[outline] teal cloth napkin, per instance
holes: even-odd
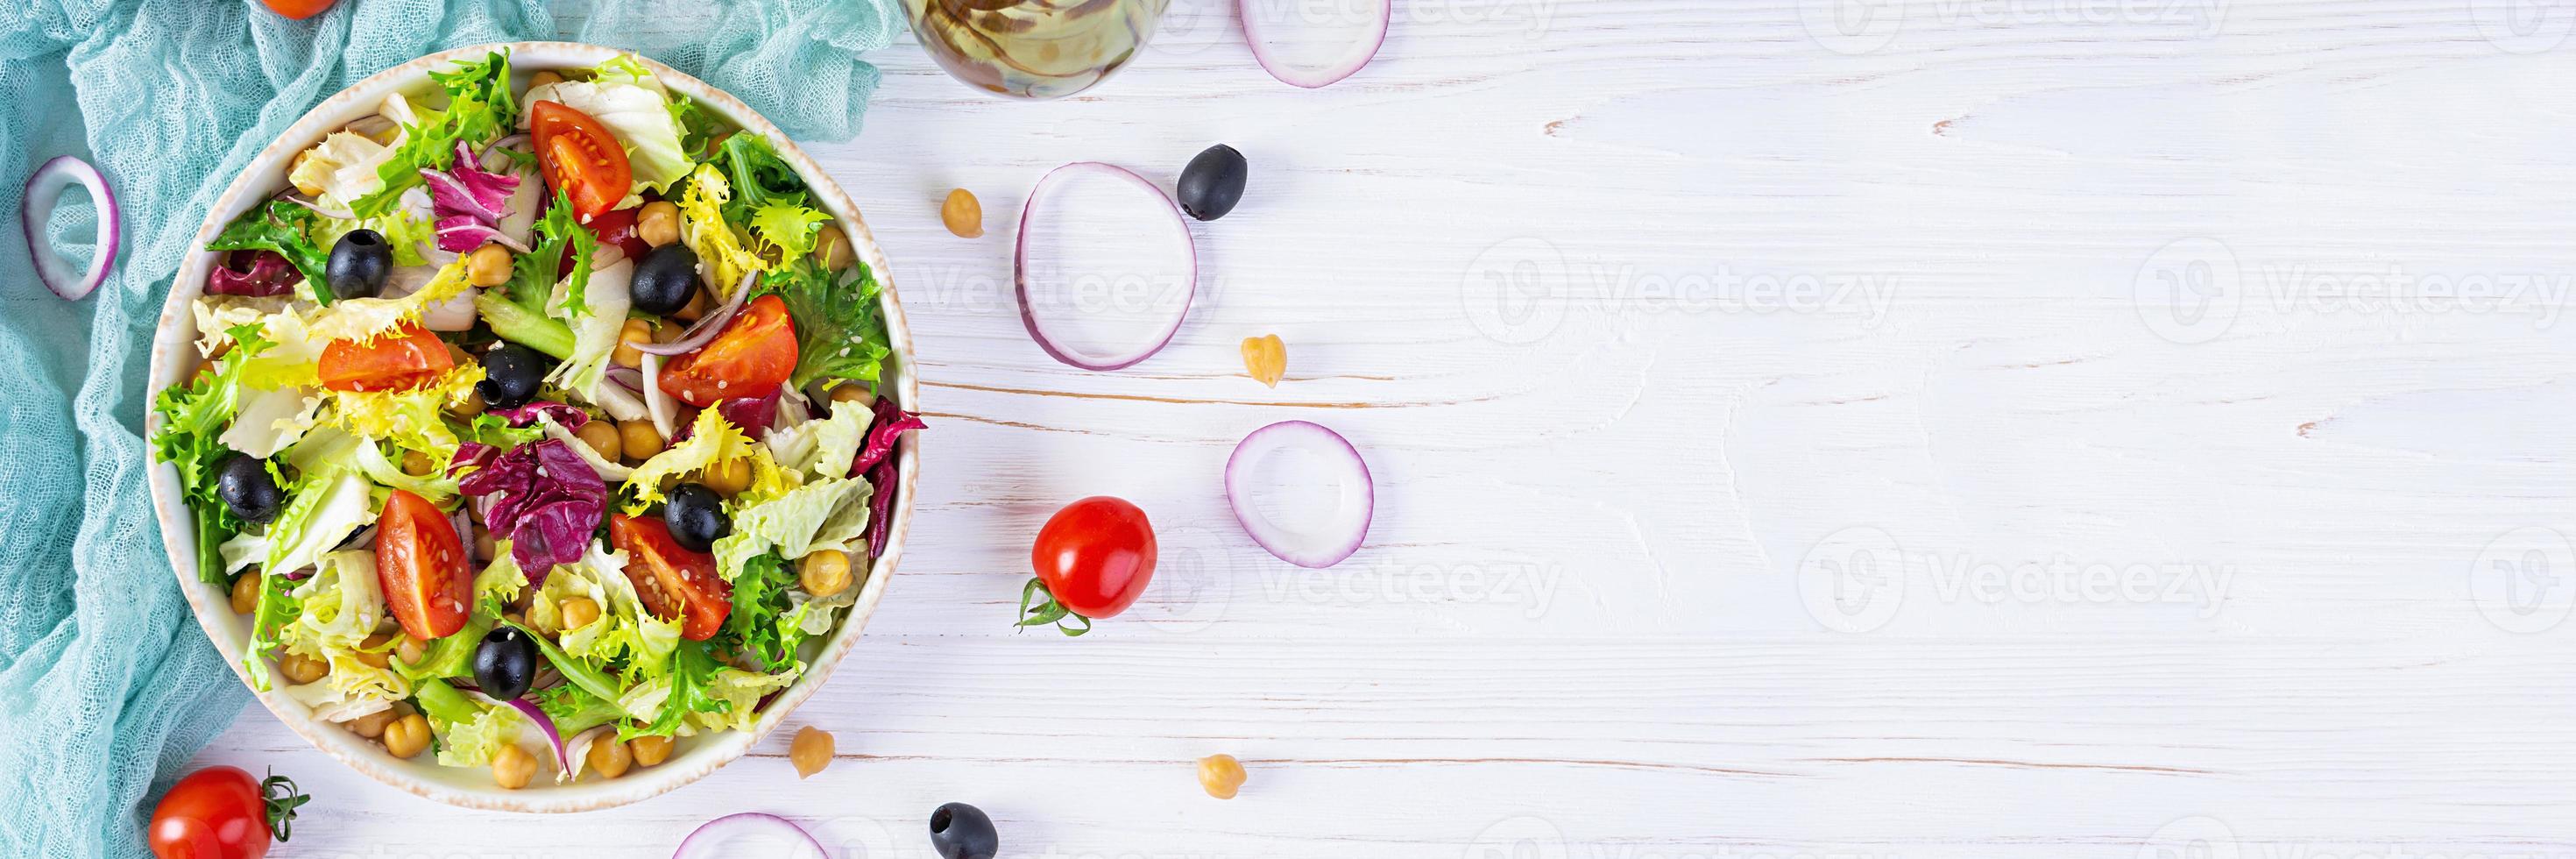
[[[251,698],[194,623],[164,554],[146,490],[145,385],[151,336],[163,298],[206,210],[246,162],[317,101],[371,73],[436,50],[484,42],[563,38],[635,49],[736,94],[795,137],[849,138],[879,76],[857,53],[888,45],[902,23],[893,0],[699,0],[569,7],[561,23],[546,0],[348,0],[305,22],[278,17],[253,0],[19,0],[0,3],[0,218],[17,221],[25,177],[53,155],[78,154],[105,171],[123,210],[123,243],[113,277],[80,303],[58,300],[33,277],[27,244],[14,224],[0,227],[0,843],[10,857],[142,857],[150,803]],[[42,235],[74,260],[85,259],[95,210],[74,190]]]

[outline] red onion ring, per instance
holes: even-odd
[[[672,855],[672,859],[722,859],[739,856],[772,859],[827,859],[829,855],[812,835],[784,818],[765,813],[745,812],[714,819],[694,830]]]
[[[558,773],[570,770],[570,760],[564,740],[549,716],[538,706],[521,698],[515,698],[502,702],[518,710],[541,729],[550,743],[557,757],[559,768]]]
[[[1256,60],[1264,70],[1280,81],[1303,88],[1320,88],[1343,80],[1368,64],[1382,47],[1389,29],[1393,0],[1369,0],[1375,7],[1376,19],[1364,23],[1370,29],[1353,40],[1344,55],[1316,67],[1300,67],[1273,52],[1282,42],[1282,31],[1290,25],[1288,19],[1315,9],[1317,5],[1294,0],[1240,0],[1239,9],[1243,32]]]
[[[1075,162],[1060,166],[1047,173],[1030,193],[1017,229],[1014,252],[1014,290],[1023,323],[1034,342],[1049,356],[1070,366],[1099,371],[1117,370],[1141,362],[1163,349],[1179,330],[1193,300],[1198,276],[1195,251],[1182,210],[1158,187],[1127,169],[1100,162]],[[1114,179],[1149,193],[1167,209],[1182,239],[1183,258],[1188,264],[1186,291],[1178,309],[1162,329],[1141,346],[1103,355],[1086,355],[1061,345],[1049,334],[1032,305],[1028,281],[1030,230],[1038,206],[1057,185],[1058,179],[1089,174]]]
[[[1346,439],[1326,427],[1304,421],[1284,421],[1260,428],[1244,438],[1229,457],[1224,474],[1226,496],[1233,513],[1254,541],[1278,558],[1305,568],[1325,568],[1341,562],[1362,547],[1373,515],[1374,491],[1372,477],[1364,460]],[[1320,467],[1299,470],[1299,476],[1329,480],[1337,489],[1337,504],[1318,521],[1283,524],[1267,516],[1255,503],[1261,491],[1259,465],[1270,456],[1283,451],[1304,451],[1322,460]]]
[[[97,168],[74,156],[64,155],[48,160],[30,175],[23,186],[21,223],[38,278],[50,290],[65,300],[78,301],[104,282],[115,260],[121,237],[121,219],[117,199]],[[58,204],[62,191],[74,183],[86,188],[96,209],[96,234],[92,258],[85,269],[76,273],[45,239],[43,228]]]
[[[644,392],[641,369],[637,368],[618,366],[613,366],[604,371],[604,377],[610,381],[640,395]]]
[[[703,317],[672,342],[659,344],[636,344],[635,348],[641,353],[662,356],[675,356],[696,350],[714,338],[747,301],[748,296],[757,280],[758,271],[746,272],[741,282],[720,308]]]

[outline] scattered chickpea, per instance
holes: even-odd
[[[799,562],[799,581],[801,586],[815,597],[827,597],[840,592],[851,585],[850,563],[846,553],[837,550],[823,549],[805,555]]]
[[[255,610],[260,593],[262,574],[254,569],[245,571],[237,576],[230,590],[229,598],[230,606],[237,614],[250,614]]]
[[[618,423],[616,430],[621,439],[624,453],[627,457],[640,461],[662,452],[665,446],[665,440],[650,420],[639,419]]]
[[[855,403],[862,408],[871,408],[877,398],[868,387],[855,382],[845,382],[835,387],[830,393],[829,400],[836,407],[844,403]]]
[[[513,744],[501,746],[490,765],[495,783],[502,788],[512,790],[523,788],[531,781],[537,770],[537,760],[522,747]]]
[[[834,738],[830,733],[809,725],[800,729],[792,740],[789,757],[802,779],[821,771],[832,761],[835,750]]]
[[[468,282],[477,287],[497,286],[508,282],[511,276],[512,254],[508,249],[496,243],[488,243],[470,252],[467,261]]]
[[[626,773],[633,762],[633,757],[626,743],[619,741],[612,735],[599,737],[589,748],[586,756],[589,766],[605,779],[615,779]]]
[[[599,605],[594,601],[585,597],[575,597],[565,602],[559,609],[564,630],[573,630],[581,628],[597,620],[601,613]]]
[[[1201,758],[1198,762],[1198,778],[1207,795],[1220,799],[1230,799],[1236,796],[1240,787],[1246,780],[1246,772],[1238,760],[1229,754],[1218,754]]]
[[[414,712],[407,703],[396,702],[392,706],[358,718],[349,723],[350,729],[359,736],[370,739],[376,739],[382,736],[390,725]]]
[[[470,419],[483,413],[486,407],[486,403],[478,391],[469,388],[464,399],[453,404],[449,408],[449,412],[461,418]]]
[[[396,658],[407,665],[418,665],[426,655],[427,643],[406,634],[402,636],[394,651]]]
[[[643,205],[638,214],[636,224],[637,236],[653,247],[663,247],[679,240],[680,219],[676,205],[666,201],[653,201]]]
[[[382,648],[402,633],[396,632],[378,632],[361,642],[360,649],[351,653],[352,658],[369,666],[381,669],[389,667],[389,654]]]
[[[675,744],[673,738],[666,736],[648,736],[638,736],[627,743],[635,763],[640,766],[656,766],[668,758]]]
[[[563,78],[559,73],[549,70],[542,70],[531,75],[529,86],[530,89],[562,82]]]
[[[382,741],[388,753],[398,758],[408,759],[419,755],[429,745],[430,731],[426,718],[416,712],[397,718],[382,728]]]
[[[433,461],[423,452],[416,450],[405,450],[401,465],[402,471],[406,474],[414,476],[423,476],[430,475],[435,468]]]
[[[290,653],[278,658],[278,668],[291,685],[302,685],[312,683],[328,675],[330,669],[328,663],[322,660],[297,654]]]
[[[736,457],[731,459],[718,461],[705,469],[702,478],[703,485],[723,496],[731,497],[748,488],[751,478],[748,457]]]
[[[624,324],[619,335],[619,344],[612,353],[612,360],[618,367],[640,367],[642,353],[635,348],[637,344],[649,344],[654,342],[653,325],[641,319],[629,319]]]
[[[821,228],[817,240],[815,254],[828,270],[839,271],[847,269],[854,259],[854,252],[844,230],[837,224],[828,224]]]
[[[623,454],[619,428],[604,420],[594,420],[586,423],[574,434],[592,449],[605,461],[617,462]]]
[[[944,225],[953,235],[963,238],[977,238],[983,236],[982,215],[979,201],[972,193],[962,188],[956,188],[951,190],[943,202],[941,216]]]

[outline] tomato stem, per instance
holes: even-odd
[[[291,823],[296,815],[296,809],[310,801],[311,797],[300,792],[290,778],[274,774],[273,768],[261,784],[262,793],[269,829],[278,842],[286,842],[290,839]]]
[[[1077,637],[1090,631],[1093,622],[1088,617],[1072,611],[1054,598],[1041,579],[1032,577],[1024,588],[1019,611],[1021,618],[1014,626],[1023,627],[1052,625],[1067,637]],[[1069,625],[1069,620],[1079,620],[1079,628]],[[1032,608],[1032,601],[1041,595],[1043,599]]]

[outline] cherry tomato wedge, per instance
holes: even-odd
[[[1111,618],[1129,608],[1143,593],[1151,579],[1158,557],[1157,538],[1144,512],[1131,503],[1113,496],[1093,496],[1071,503],[1051,517],[1036,537],[1031,556],[1035,574],[1055,604],[1085,619]],[[1055,622],[1050,616],[1036,623]]]
[[[680,619],[683,639],[706,640],[717,633],[731,610],[731,585],[719,576],[711,554],[690,551],[678,545],[662,518],[613,515],[610,522],[611,543],[630,556],[625,571],[646,610],[663,619]]]
[[[264,781],[237,767],[218,766],[201,769],[179,780],[156,804],[147,831],[148,847],[158,859],[261,859],[268,853],[273,835],[277,841],[287,841],[296,808],[310,799],[297,792],[291,779],[273,775]]]
[[[426,499],[406,490],[394,489],[379,519],[376,547],[379,580],[388,608],[405,633],[415,639],[434,640],[454,633],[465,626],[472,598],[471,579],[460,538],[447,515]]]
[[[540,100],[533,105],[531,128],[534,149],[549,186],[564,191],[573,203],[575,214],[585,221],[605,215],[628,193],[632,180],[631,164],[616,137],[594,118],[574,108],[549,100]]]
[[[799,358],[796,334],[782,298],[768,294],[752,300],[729,321],[715,339],[699,349],[679,356],[661,370],[658,382],[664,393],[704,409],[722,400],[765,396],[789,380]]]
[[[324,388],[351,392],[408,390],[434,380],[455,366],[447,345],[434,334],[418,324],[408,323],[365,344],[352,340],[335,340],[326,345],[318,362],[317,373]]]

